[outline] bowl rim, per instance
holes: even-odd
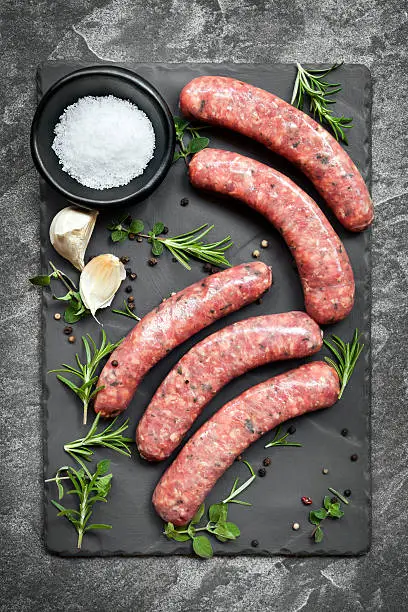
[[[147,80],[131,70],[126,68],[101,64],[77,69],[62,77],[47,89],[38,103],[32,122],[30,134],[30,146],[32,158],[39,173],[48,184],[69,201],[87,207],[100,208],[140,201],[149,196],[153,191],[164,179],[172,163],[174,154],[176,136],[173,115],[166,101],[157,89]],[[75,195],[60,185],[47,169],[39,152],[38,137],[39,120],[46,105],[56,92],[68,83],[84,76],[102,76],[107,75],[129,80],[136,87],[142,90],[149,95],[156,101],[163,111],[169,137],[169,143],[161,164],[152,178],[142,187],[133,193],[122,197],[102,201],[89,197]]]

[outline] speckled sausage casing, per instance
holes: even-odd
[[[334,405],[339,392],[339,381],[335,370],[323,362],[312,362],[273,378],[249,389],[225,405],[196,432],[183,448],[177,457],[164,474],[156,487],[153,496],[154,507],[163,520],[178,526],[188,523],[217,481],[238,455],[244,452],[246,448],[264,434],[286,420],[305,413]]]
[[[105,386],[96,396],[95,411],[106,417],[114,417],[126,409],[143,377],[156,363],[177,346],[202,329],[219,319],[253,302],[271,287],[272,279],[272,270],[261,261],[240,265],[207,277],[172,296],[143,318],[132,330],[121,344],[112,354],[99,377],[98,386]]]
[[[213,76],[202,76],[194,79],[183,88],[180,97],[180,109],[186,117],[231,129],[260,142],[274,152],[284,157],[295,165],[310,179],[344,227],[352,231],[361,231],[371,224],[373,217],[373,205],[367,188],[361,175],[349,156],[330,133],[306,114],[269,92],[232,78]]]
[[[216,393],[231,380],[258,366],[274,361],[304,357],[317,352],[322,347],[322,333],[319,327],[305,312],[290,312],[256,317],[237,322],[207,337],[188,351],[169,373],[158,389],[139,423],[136,434],[136,441],[140,455],[151,461],[159,461],[165,459],[175,450],[190,427]]]
[[[205,149],[193,157],[189,166],[189,175],[192,184],[196,187],[232,196],[244,202],[267,218],[281,234],[289,247],[296,262],[303,287],[306,311],[319,324],[329,324],[345,318],[353,307],[355,286],[353,274],[349,259],[344,247],[328,221],[315,202],[289,178],[273,169],[254,160],[232,152],[212,149]]]

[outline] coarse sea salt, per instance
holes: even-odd
[[[106,96],[85,96],[66,108],[54,130],[55,136],[52,146],[64,171],[81,184],[88,187],[101,190],[125,185],[143,173],[153,156],[155,147],[155,134],[152,124],[146,114],[129,101],[110,95]]]

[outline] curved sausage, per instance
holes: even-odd
[[[172,296],[143,318],[129,333],[124,340],[112,354],[102,371],[97,386],[105,386],[96,396],[95,411],[105,417],[114,417],[126,409],[143,377],[155,364],[177,346],[202,329],[219,319],[253,302],[271,287],[272,273],[270,268],[260,261],[236,266],[205,278]]]
[[[136,441],[139,452],[146,460],[157,461],[165,459],[176,449],[183,437],[208,403],[220,389],[233,379],[258,366],[274,361],[304,357],[317,352],[322,347],[322,332],[316,323],[304,312],[288,312],[284,313],[255,317],[237,322],[212,334],[190,349],[173,368],[159,387],[138,425],[136,433]]]
[[[335,370],[323,362],[312,362],[256,385],[226,404],[203,425],[186,444],[162,477],[155,489],[153,496],[154,507],[163,520],[178,526],[188,523],[217,481],[238,455],[244,452],[246,448],[264,434],[286,420],[308,412],[333,405],[337,399],[339,391],[339,381]]]
[[[344,227],[352,231],[361,231],[370,225],[373,219],[373,205],[367,188],[361,175],[349,156],[330,133],[306,114],[271,93],[235,79],[218,76],[203,76],[194,79],[183,88],[180,97],[180,109],[187,118],[192,118],[239,132],[261,143],[274,152],[284,157],[298,167],[312,182]]]
[[[317,204],[302,190],[286,176],[269,167],[254,160],[232,152],[212,149],[204,149],[193,157],[189,166],[189,175],[192,184],[196,187],[232,196],[244,202],[267,218],[281,234],[289,247],[296,262],[303,287],[306,311],[317,322],[321,324],[333,323],[346,317],[353,307],[354,299],[354,279],[352,269],[345,248]]]

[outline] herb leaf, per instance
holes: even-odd
[[[209,139],[205,137],[201,137],[198,132],[198,128],[192,127],[189,121],[183,119],[175,116],[174,121],[176,133],[176,139],[179,149],[174,152],[173,163],[182,157],[187,162],[187,157],[192,154],[196,153],[207,147],[209,143]],[[184,140],[188,132],[190,139],[187,145]],[[203,129],[202,125],[200,129]]]
[[[187,148],[189,154],[194,154],[198,152],[207,147],[209,143],[209,139],[206,137],[196,137],[198,138],[193,138],[190,142]]]
[[[202,535],[203,536],[198,536],[193,538],[193,549],[196,555],[202,558],[207,559],[211,558],[213,555],[213,550],[210,542],[207,537]]]
[[[290,434],[288,432],[279,438],[282,425],[279,425],[272,441],[267,444],[266,444],[264,448],[267,448],[275,446],[283,446],[302,447],[302,444],[294,442],[287,442],[286,440]]]
[[[338,397],[340,399],[351,377],[358,359],[365,345],[359,342],[360,336],[357,328],[355,331],[351,343],[346,343],[334,334],[331,338],[331,341],[324,339],[323,342],[328,347],[335,357],[337,361],[334,360],[328,357],[325,357],[325,361],[335,369],[339,377],[340,383],[340,391]]]
[[[139,220],[140,219],[136,219],[132,221],[129,227],[130,234],[131,233],[138,234],[144,230],[144,225],[143,221]]]
[[[124,301],[124,310],[116,309],[112,309],[112,312],[118,314],[131,318],[136,319],[134,320],[139,321],[142,319],[139,317],[131,311],[125,299]]]
[[[352,127],[352,118],[338,117],[334,115],[333,110],[329,109],[328,105],[332,104],[336,101],[330,97],[341,91],[341,85],[338,83],[330,83],[322,79],[328,74],[341,66],[343,62],[334,64],[328,69],[310,70],[306,70],[297,62],[297,74],[292,94],[291,104],[302,110],[307,95],[309,97],[310,105],[310,110],[316,119],[322,123],[326,123],[332,130],[335,137],[338,141],[341,140],[347,145],[348,143],[344,130]]]
[[[309,520],[315,527],[310,536],[318,543],[322,541],[324,536],[321,523],[328,518],[333,519],[339,519],[344,516],[344,512],[341,510],[340,503],[335,500],[332,500],[329,496],[325,496],[323,502],[323,507],[317,510],[310,511],[309,516]],[[334,491],[334,489],[329,488],[329,491]]]
[[[33,284],[33,285],[45,287],[45,286],[49,286],[51,282],[51,275],[39,275],[29,279],[29,282]]]

